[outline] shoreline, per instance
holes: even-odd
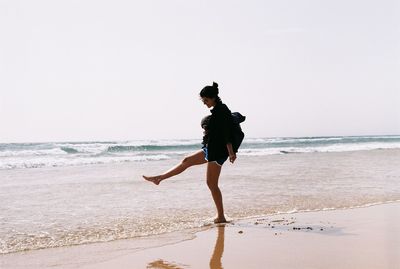
[[[224,247],[217,246],[221,241],[226,241],[222,264],[228,268],[259,268],[272,265],[276,268],[310,267],[333,268],[399,268],[400,260],[395,254],[400,252],[400,229],[397,224],[400,220],[400,201],[394,201],[380,204],[342,209],[333,209],[276,214],[242,219],[223,225],[212,225],[188,231],[182,231],[143,238],[124,239],[109,242],[18,252],[0,255],[1,268],[113,268],[189,268],[217,268],[221,260],[214,257],[218,252],[224,252]],[[370,253],[371,251],[376,254],[364,256],[364,260],[357,258],[356,252]],[[316,255],[322,249],[331,254],[322,259]],[[276,254],[266,260],[265,254],[269,251]],[[211,266],[211,259],[215,264]],[[210,253],[214,253],[210,259]]]
[[[182,241],[189,240],[195,237],[195,234],[210,229],[214,228],[217,224],[212,223],[213,218],[209,218],[207,223],[200,227],[185,228],[185,229],[157,234],[152,234],[127,238],[116,239],[108,241],[99,241],[61,246],[49,247],[44,247],[33,249],[22,250],[6,253],[0,253],[0,261],[2,256],[23,253],[28,253],[36,251],[41,251],[64,248],[86,246],[111,243],[123,241],[140,240],[151,240],[155,238],[175,238],[173,239],[182,238],[170,244],[180,243]],[[227,216],[228,223],[237,223],[255,220],[261,218],[267,218],[278,217],[281,215],[288,215],[302,213],[311,213],[342,210],[350,210],[354,209],[365,208],[382,205],[396,203],[400,204],[400,200],[388,200],[388,201],[368,203],[363,205],[359,205],[339,208],[306,209],[296,210],[290,210],[286,212],[282,211],[274,212],[276,213],[257,215],[233,219]],[[159,247],[163,245],[156,245],[154,246],[145,246],[144,249]]]

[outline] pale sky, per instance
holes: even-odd
[[[220,85],[220,96],[232,111],[238,111],[248,117],[242,125],[247,137],[361,135],[400,134],[400,2],[396,0],[369,1],[365,0],[305,1],[301,0],[257,1],[200,1],[176,0],[112,1],[0,0],[0,142],[159,139],[202,138],[200,119],[210,112],[198,98],[199,90],[215,81]]]

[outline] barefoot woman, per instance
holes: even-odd
[[[210,190],[218,212],[218,216],[213,222],[220,223],[226,222],[223,208],[222,195],[218,185],[218,181],[223,163],[228,159],[232,163],[236,160],[236,155],[233,149],[231,136],[232,128],[232,115],[229,109],[221,100],[218,95],[218,84],[214,82],[212,86],[206,86],[200,91],[200,96],[204,104],[209,108],[213,107],[207,128],[207,133],[203,139],[203,148],[195,153],[186,157],[177,165],[161,175],[149,177],[142,176],[147,180],[152,182],[157,185],[163,180],[179,174],[191,166],[207,163],[207,184]]]

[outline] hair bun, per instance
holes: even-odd
[[[215,89],[216,93],[217,96],[219,93],[218,84],[215,82],[214,81],[212,87]]]

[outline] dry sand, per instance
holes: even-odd
[[[0,265],[1,269],[12,268],[80,268],[84,269],[119,268],[151,268],[155,269],[168,268],[223,268],[227,269],[244,268],[339,268],[344,269],[367,268],[400,268],[400,203],[397,202],[361,208],[276,215],[238,221],[224,225],[208,227],[194,234],[188,232],[144,238],[50,249],[8,254],[0,256]]]

